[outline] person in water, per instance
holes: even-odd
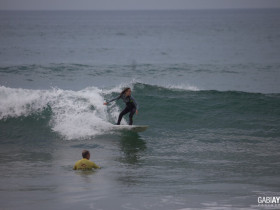
[[[90,170],[94,168],[95,169],[100,169],[100,167],[93,162],[89,160],[90,158],[90,152],[87,150],[83,150],[82,155],[83,159],[80,160],[76,162],[73,168],[75,170]]]
[[[126,106],[123,111],[119,114],[117,125],[120,125],[120,123],[122,119],[123,116],[129,112],[130,112],[129,117],[129,125],[132,125],[133,123],[133,116],[135,113],[138,114],[138,105],[136,101],[132,96],[131,93],[131,89],[127,87],[121,92],[119,96],[109,101],[104,103],[104,105],[108,105],[111,102],[117,100],[121,98],[126,104]]]

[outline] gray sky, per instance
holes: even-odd
[[[154,9],[210,9],[233,8],[280,8],[280,0],[0,0],[0,10],[131,10]]]

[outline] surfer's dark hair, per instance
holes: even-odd
[[[125,87],[127,88],[124,88],[120,94],[121,95],[122,95],[128,90],[132,88],[129,87]]]
[[[91,153],[87,150],[83,150],[82,155],[83,158],[87,158],[87,156]]]

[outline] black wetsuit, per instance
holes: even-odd
[[[123,94],[119,96],[118,97],[111,100],[106,103],[109,103],[113,101],[117,100],[121,98],[126,104],[126,106],[124,110],[119,114],[117,125],[120,125],[120,123],[122,119],[123,116],[129,112],[130,112],[129,117],[129,125],[132,125],[133,123],[133,116],[138,109],[138,105],[135,99],[131,96],[125,96],[125,94]]]

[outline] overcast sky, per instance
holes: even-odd
[[[210,9],[233,8],[280,8],[280,0],[0,0],[0,9],[3,10],[126,10],[161,9]]]

